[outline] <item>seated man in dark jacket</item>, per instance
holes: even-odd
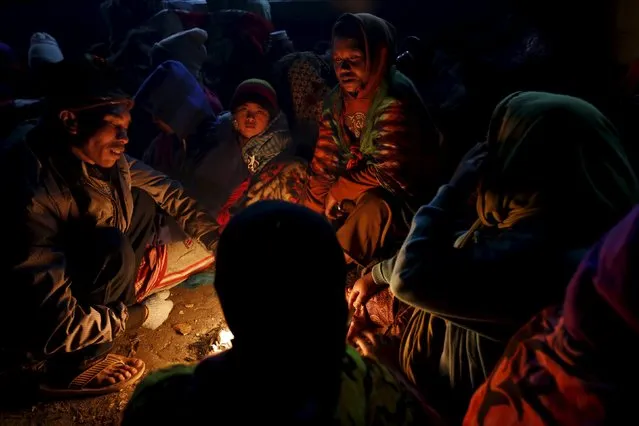
[[[174,217],[186,232],[210,249],[217,233],[217,225],[176,182],[125,154],[132,101],[112,84],[104,64],[90,57],[79,61],[66,61],[59,64],[60,85],[48,100],[48,111],[24,139],[4,147],[0,157],[4,181],[7,185],[2,222],[8,225],[12,249],[2,259],[3,299],[12,301],[0,312],[3,340],[0,354],[6,357],[4,367],[35,364],[45,373],[39,388],[52,396],[96,395],[117,391],[139,378],[145,369],[143,361],[110,354],[115,339],[126,331],[141,326],[154,329],[167,319],[172,306],[166,295],[157,295],[136,305],[134,282],[144,251],[154,232],[156,205]]]

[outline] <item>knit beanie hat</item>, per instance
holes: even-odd
[[[172,35],[162,40],[154,45],[150,52],[151,61],[154,68],[169,60],[174,60],[182,63],[196,78],[200,77],[201,68],[207,57],[207,51],[205,44],[208,38],[208,34],[205,30],[198,28],[193,28]]]
[[[250,102],[256,103],[267,110],[271,116],[271,118],[275,117],[280,111],[275,90],[268,82],[260,79],[248,79],[241,83],[236,89],[230,103],[230,110],[234,111],[243,104]]]
[[[41,32],[33,34],[30,41],[30,47],[28,53],[28,64],[31,69],[45,63],[57,63],[62,61],[64,57],[55,38],[47,33]]]

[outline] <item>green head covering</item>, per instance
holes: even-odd
[[[575,97],[539,92],[518,92],[507,97],[499,103],[493,114],[488,131],[488,154],[477,203],[478,218],[484,226],[510,227],[523,218],[537,214],[544,214],[554,222],[576,230],[583,225],[598,233],[606,230],[622,217],[639,199],[639,185],[621,145],[617,131],[610,121],[592,105]]]

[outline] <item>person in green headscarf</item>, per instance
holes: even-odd
[[[414,306],[416,310],[402,338],[400,356],[401,369],[420,387],[433,385],[436,375],[448,379],[455,395],[449,400],[467,404],[469,393],[483,382],[510,337],[532,316],[546,306],[561,302],[568,281],[588,247],[628,212],[639,199],[639,185],[621,146],[616,129],[594,106],[582,100],[568,96],[536,92],[518,92],[507,97],[496,107],[490,123],[487,141],[472,149],[462,161],[450,182],[442,187],[430,204],[422,207],[414,218],[410,233],[396,257],[374,267],[372,273],[355,285],[359,295],[353,304],[360,304],[386,284],[399,299]],[[455,226],[471,193],[477,189],[477,222],[460,237]],[[360,339],[360,345],[366,350],[370,343]]]

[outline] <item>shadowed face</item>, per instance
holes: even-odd
[[[244,138],[249,139],[260,134],[266,130],[270,120],[270,115],[268,111],[257,103],[248,102],[239,106],[234,112],[235,128]]]
[[[80,143],[73,146],[73,153],[87,163],[96,165],[103,168],[112,168],[123,154],[128,140],[127,131],[131,121],[129,107],[123,104],[112,108],[89,118],[71,111],[64,111],[60,113],[60,117],[66,129],[72,134],[80,138]]]
[[[355,94],[365,86],[369,79],[369,73],[367,70],[365,53],[362,48],[355,39],[335,37],[333,40],[333,49],[332,51],[334,68],[337,78],[342,89],[349,93]]]

